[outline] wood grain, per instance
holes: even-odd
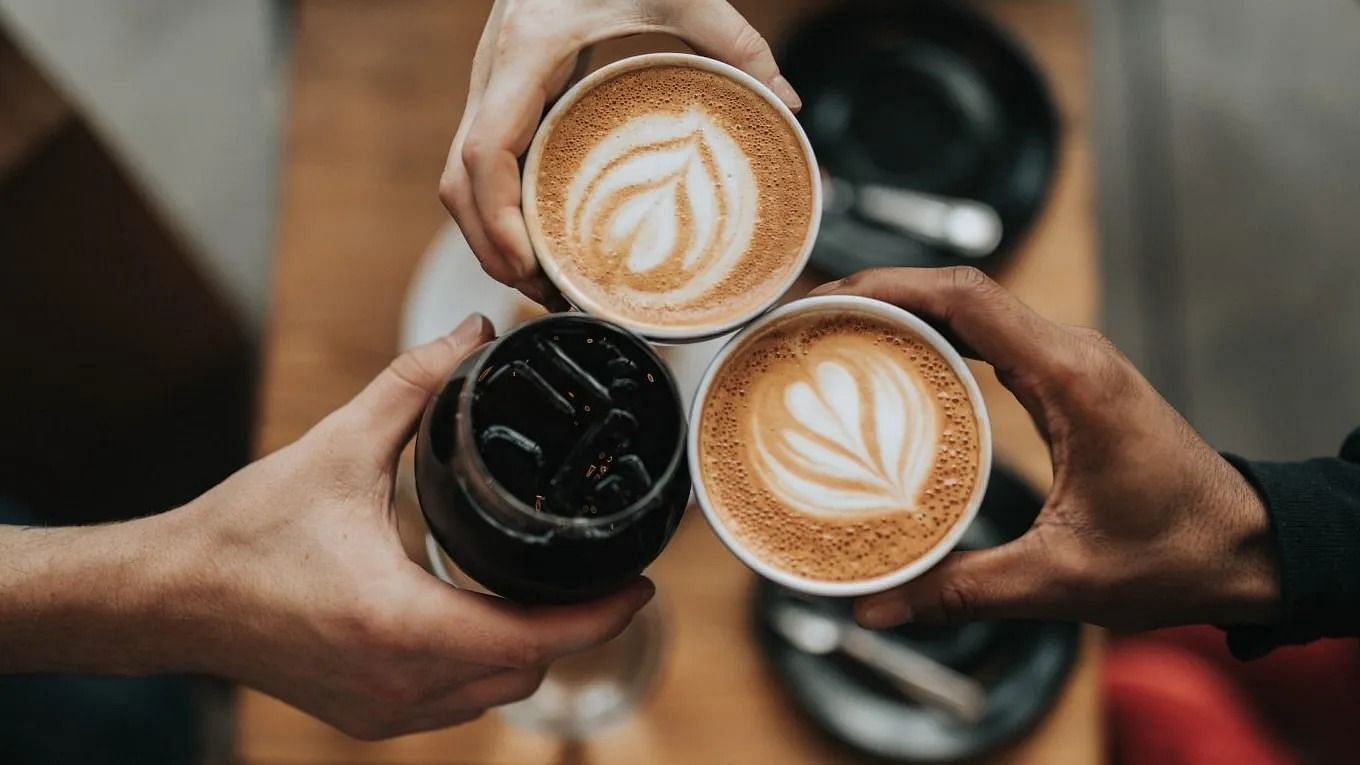
[[[489,4],[485,2],[376,4],[357,0],[299,2],[299,20],[273,315],[267,339],[259,449],[267,452],[292,440],[362,387],[395,352],[400,301],[418,257],[447,217],[435,197],[436,184],[465,93],[469,62]],[[810,729],[775,686],[749,638],[745,607],[753,576],[723,549],[697,513],[692,513],[653,570],[670,616],[670,643],[659,685],[640,715],[586,743],[570,745],[511,728],[492,715],[468,726],[371,744],[356,742],[298,711],[252,690],[240,694],[237,743],[243,763],[807,763],[860,762],[859,758]],[[1062,113],[1065,140],[1054,194],[1030,238],[999,277],[1045,315],[1067,323],[1093,324],[1098,300],[1088,132],[1085,17],[1081,5],[1035,0],[986,3],[1035,53],[1049,79]],[[1089,631],[1076,672],[1058,705],[1026,740],[987,761],[1001,763],[1088,763],[1100,760],[1099,635]],[[1026,415],[986,370],[979,370],[992,415],[999,455],[1041,486],[1050,481],[1046,449]],[[821,1],[736,3],[758,28],[771,38]],[[601,46],[594,63],[645,50],[678,46],[644,36]]]

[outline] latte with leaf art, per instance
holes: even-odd
[[[549,115],[535,140],[525,171],[525,214],[540,262],[566,295],[585,310],[618,322],[650,337],[695,339],[729,330],[770,306],[798,275],[810,247],[819,210],[815,161],[797,123],[780,105],[716,63],[691,56],[676,56],[604,71]]]
[[[834,581],[869,579],[901,568],[937,545],[973,499],[982,472],[978,420],[963,381],[928,341],[878,316],[835,310],[799,313],[742,337],[710,382],[699,425],[699,463],[710,504],[725,525],[747,547],[774,566],[813,580]]]

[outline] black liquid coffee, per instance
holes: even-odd
[[[521,501],[541,512],[568,518],[612,516],[642,498],[667,469],[681,436],[673,389],[651,354],[640,353],[631,341],[624,343],[617,332],[595,323],[559,322],[548,331],[515,334],[495,348],[479,373],[472,404],[472,425],[478,449],[492,477]]]
[[[423,510],[437,541],[462,570],[496,593],[524,602],[565,602],[593,597],[624,586],[660,553],[683,513],[691,485],[684,453],[685,430],[683,410],[670,375],[645,342],[607,322],[578,315],[555,315],[522,326],[464,365],[432,404],[422,423],[417,452],[417,486]]]

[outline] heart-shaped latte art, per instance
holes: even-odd
[[[920,492],[932,469],[940,436],[940,416],[929,390],[884,351],[870,344],[856,344],[838,347],[818,346],[801,367],[798,377],[766,382],[754,393],[752,461],[766,488],[788,507],[819,516],[849,516],[916,509]]]
[[[568,190],[565,207],[566,235],[572,250],[602,266],[638,304],[660,306],[694,299],[724,279],[748,247],[756,224],[757,183],[746,155],[720,125],[696,107],[682,114],[653,114],[638,116],[615,129],[587,155]]]

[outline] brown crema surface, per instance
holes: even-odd
[[[664,328],[696,328],[727,323],[773,300],[791,278],[814,216],[811,170],[797,133],[777,110],[756,93],[722,74],[683,66],[665,65],[625,71],[593,87],[559,116],[544,144],[536,178],[536,213],[549,252],[539,254],[557,262],[565,278],[597,303],[611,318]],[[673,291],[695,277],[714,257],[708,252],[689,268],[671,262],[638,274],[628,270],[618,252],[607,252],[598,240],[574,242],[570,236],[566,212],[568,192],[588,154],[615,130],[637,117],[670,113],[678,117],[698,108],[729,135],[749,161],[757,185],[754,232],[739,262],[717,283],[691,299],[659,305],[640,305],[628,292],[662,294]],[[679,204],[681,248],[694,227]],[[639,148],[643,150],[668,149],[673,139]],[[706,171],[713,175],[716,168],[710,155],[702,155]],[[717,189],[714,195],[721,200],[724,190]]]
[[[816,581],[855,581],[869,579],[901,569],[933,548],[956,523],[973,497],[980,478],[979,424],[964,384],[934,348],[909,330],[872,315],[827,309],[793,316],[745,339],[716,374],[707,393],[699,427],[699,458],[702,479],[714,512],[726,528],[751,552],[772,566]],[[790,506],[772,490],[768,473],[760,469],[759,442],[774,443],[783,428],[793,426],[788,419],[768,416],[769,402],[783,400],[787,387],[811,380],[818,364],[831,359],[850,371],[857,368],[837,360],[870,357],[894,363],[925,390],[934,409],[938,432],[929,469],[914,500],[896,508],[812,514]],[[864,441],[873,444],[876,432],[872,405],[859,408]],[[861,401],[871,401],[873,394],[866,380],[855,379]],[[847,482],[835,488],[858,488]]]

